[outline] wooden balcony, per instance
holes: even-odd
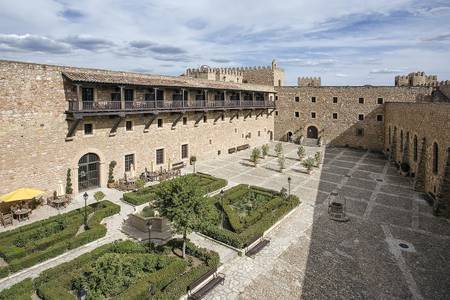
[[[123,102],[119,101],[86,101],[82,102],[78,101],[69,101],[67,113],[81,115],[103,115],[126,114],[153,113],[156,114],[163,112],[176,112],[199,111],[229,110],[258,109],[274,109],[276,104],[272,101],[251,101],[227,100],[211,101],[200,100],[192,102],[182,101],[127,101]]]

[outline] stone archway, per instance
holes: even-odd
[[[78,162],[78,190],[79,192],[93,188],[96,188],[100,186],[100,159],[98,155],[94,153],[88,153],[83,155]]]
[[[307,129],[307,138],[311,138],[316,139],[318,138],[318,131],[317,127],[313,126],[309,126]]]

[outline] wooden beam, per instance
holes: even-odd
[[[115,136],[117,129],[121,122],[125,119],[125,115],[124,114],[120,114],[115,118],[115,122],[112,127],[110,132],[109,136]]]
[[[244,116],[244,120],[245,120],[250,116],[251,118],[252,110],[249,110],[247,114],[245,115]]]
[[[146,133],[150,131],[148,130],[151,125],[156,118],[158,114],[157,112],[156,114],[152,114],[149,119],[145,119],[144,121],[144,133]],[[144,117],[145,118],[145,114]]]
[[[182,117],[183,117],[184,113],[179,113],[177,117],[172,124],[172,125],[171,129],[174,130],[177,124]]]
[[[205,113],[203,112],[201,113],[200,113],[198,118],[196,120],[194,126],[198,126],[198,123],[202,120],[205,115]]]
[[[269,113],[269,109],[268,108],[268,113],[267,113],[269,117],[270,115],[271,117],[272,113],[277,109],[273,108]]]
[[[231,115],[230,120],[231,123],[234,118],[238,119],[239,117],[239,111],[236,111],[235,113]]]
[[[217,121],[223,116],[224,116],[224,112],[219,112],[217,116],[214,120],[214,124],[216,124]]]
[[[67,135],[66,136],[66,141],[71,141],[75,135],[78,125],[82,119],[82,116],[76,114],[72,117],[74,118],[70,120],[70,124]]]
[[[263,110],[259,110],[261,111],[257,113],[255,118],[257,119],[260,115],[261,117],[263,113],[264,113],[265,109],[261,109]]]

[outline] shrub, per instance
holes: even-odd
[[[320,162],[321,164],[322,153],[319,151],[317,151],[314,156],[315,164],[316,167],[319,167]]]
[[[71,179],[71,169],[69,169],[71,168],[67,169],[66,182],[66,189],[65,193],[68,194],[72,194],[73,191]]]
[[[33,286],[31,277],[26,279],[12,286],[11,287],[0,292],[0,300],[32,300]]]
[[[298,157],[300,161],[304,158],[305,154],[305,148],[303,146],[299,146],[297,152]]]
[[[196,156],[190,156],[190,163],[191,165],[195,163],[197,160]]]
[[[267,144],[263,144],[261,150],[262,148],[262,156],[265,157],[268,155],[269,151],[269,145]]]
[[[114,169],[117,164],[117,162],[115,161],[111,161],[109,165],[108,179],[108,183],[114,183],[115,181],[114,176],[113,172],[114,174]]]
[[[260,158],[261,154],[261,153],[259,148],[254,148],[251,153],[250,160],[256,165],[258,162]]]
[[[97,191],[94,195],[94,197],[97,202],[103,200],[105,198],[105,194],[101,191]]]
[[[283,171],[281,170],[285,169],[285,159],[284,155],[280,155],[279,157],[278,155],[278,163],[280,171]]]
[[[275,152],[278,157],[282,155],[283,151],[283,148],[282,143],[277,143],[275,146]]]
[[[302,166],[306,168],[308,173],[310,173],[315,165],[316,162],[314,158],[310,157],[308,157],[308,158],[302,161]]]
[[[135,184],[138,189],[143,188],[145,185],[145,181],[143,179],[140,179],[136,180]]]

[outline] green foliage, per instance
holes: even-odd
[[[318,167],[321,162],[322,154],[320,151],[317,151],[314,156],[315,164],[316,167]]]
[[[67,169],[66,182],[66,189],[65,193],[68,194],[72,194],[73,191],[71,179],[71,169],[69,169],[71,168]]]
[[[101,191],[97,191],[94,195],[94,197],[97,202],[103,200],[105,198],[105,194]]]
[[[89,221],[89,229],[78,235],[76,235],[80,226],[83,222],[83,210],[79,209],[41,221],[35,222],[4,233],[0,234],[0,254],[8,263],[8,267],[0,269],[0,277],[5,276],[9,274],[34,265],[38,263],[59,255],[67,251],[102,237],[106,234],[106,227],[99,224],[102,219],[120,211],[121,207],[106,200],[99,203],[103,207],[94,213]],[[89,213],[93,212],[93,204],[87,207]]]
[[[283,171],[281,170],[285,169],[285,159],[284,155],[280,155],[277,160],[280,171]]]
[[[31,277],[26,279],[14,285],[7,289],[1,291],[0,294],[0,300],[32,300],[33,286]]]
[[[267,144],[263,144],[261,150],[262,148],[262,156],[265,157],[268,155],[269,151],[269,145]]]
[[[305,157],[305,152],[306,154],[305,148],[301,145],[298,147],[297,154],[300,161]]]
[[[260,158],[261,154],[261,152],[259,148],[254,148],[251,153],[250,158],[250,159],[253,163],[257,164]]]
[[[111,161],[109,165],[108,179],[108,183],[113,183],[115,182],[114,175],[114,169],[117,164],[117,162],[115,161]]]
[[[135,183],[136,187],[139,189],[144,187],[145,185],[145,181],[142,179],[137,179]]]
[[[196,156],[190,156],[190,163],[191,165],[197,161],[197,160]]]
[[[144,207],[144,208],[140,214],[142,217],[146,218],[153,217],[155,216],[155,212],[152,207],[148,206]]]
[[[309,174],[315,165],[316,163],[316,161],[314,158],[310,157],[309,157],[308,158],[302,161],[302,166],[307,169],[307,170]]]
[[[282,143],[277,143],[275,146],[275,152],[278,157],[280,157],[283,153],[283,148]]]

